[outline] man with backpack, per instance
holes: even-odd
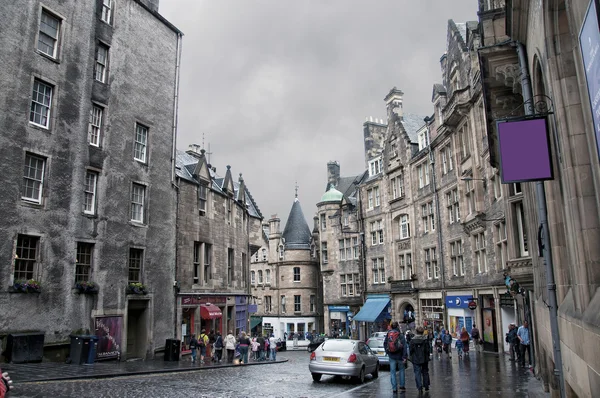
[[[430,346],[427,337],[423,335],[424,331],[423,327],[420,326],[416,328],[417,335],[411,339],[410,344],[411,361],[413,365],[416,383],[419,393],[422,393],[424,387],[426,392],[429,390],[430,382],[428,367],[430,352]]]
[[[483,347],[483,343],[478,329],[474,323],[473,326],[471,330],[471,337],[474,342],[475,348],[478,353],[482,351]]]
[[[407,344],[404,336],[402,332],[400,332],[398,322],[393,322],[384,340],[384,345],[385,351],[389,357],[390,375],[392,387],[394,394],[398,392],[398,385],[396,377],[396,372],[399,371],[399,389],[405,392],[405,366],[407,359]]]
[[[198,341],[196,338],[195,334],[194,333],[191,337],[190,344],[189,342],[189,347],[191,351],[191,359],[192,363],[195,363],[197,354]]]

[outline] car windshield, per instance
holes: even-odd
[[[368,342],[368,346],[371,348],[379,348],[383,347],[384,340],[382,339],[370,339]]]
[[[352,351],[355,343],[353,341],[349,340],[327,340],[321,346],[322,350],[331,351]]]

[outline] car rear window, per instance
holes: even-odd
[[[383,347],[384,340],[382,339],[370,339],[368,343],[368,346],[372,348],[378,348]]]
[[[332,351],[348,351],[352,350],[355,343],[353,341],[349,340],[328,340],[323,343],[322,348],[323,350]]]

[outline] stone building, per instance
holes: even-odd
[[[250,257],[257,253],[262,243],[262,216],[241,175],[235,182],[229,165],[222,179],[208,162],[203,149],[198,151],[198,145],[192,145],[190,150],[177,153],[177,264],[176,268],[177,300],[177,337],[183,341],[186,349],[193,334],[199,335],[202,329],[218,331],[222,333],[248,331],[251,306],[249,277]]]
[[[540,248],[529,242],[526,248],[534,270],[535,287],[526,292],[533,308],[529,320],[532,327],[535,371],[555,396],[559,396],[562,380],[553,370],[563,375],[565,396],[600,397],[600,317],[600,274],[599,270],[600,248],[598,244],[600,172],[598,154],[598,47],[600,32],[598,25],[598,2],[585,0],[529,1],[508,1],[480,2],[479,13],[483,48],[480,52],[484,85],[488,135],[492,165],[501,167],[496,121],[504,117],[536,117],[547,122],[553,179],[544,183],[524,182],[509,188],[522,199],[511,206],[507,216],[507,226],[517,240],[521,228],[527,230],[530,237],[549,235],[549,241],[543,238],[543,251],[546,261],[540,256]],[[552,331],[551,314],[557,312],[557,329]],[[547,223],[541,225],[544,217],[541,204],[547,203]],[[556,362],[555,348],[561,352],[562,364]],[[547,263],[552,273],[547,275]],[[556,295],[557,306],[552,305]]]
[[[307,332],[322,331],[322,291],[320,285],[320,277],[315,246],[312,235],[303,213],[299,200],[296,196],[282,233],[280,227],[280,220],[275,214],[269,220],[264,232],[268,235],[267,247],[260,247],[258,261],[252,260],[251,266],[252,295],[258,306],[253,325],[257,331],[273,333],[278,338],[292,340],[295,334],[299,334],[302,341]]]
[[[103,358],[151,357],[173,334],[175,324],[172,283],[175,263],[175,218],[174,163],[179,64],[182,33],[158,13],[158,0],[86,1],[65,0],[29,1],[3,3],[0,24],[3,28],[0,44],[4,50],[0,70],[1,93],[0,136],[2,227],[0,231],[0,335],[22,331],[40,330],[45,337],[44,355],[47,359],[64,360],[58,350],[67,351],[70,333],[90,332],[99,336],[98,357]],[[41,289],[38,294],[19,294],[27,286],[22,282],[31,280],[29,290]],[[144,285],[128,289],[130,283],[140,283]]]
[[[359,310],[363,302],[364,269],[361,265],[364,255],[362,251],[363,241],[359,223],[358,194],[358,185],[364,180],[366,173],[357,176],[345,177],[340,177],[340,165],[336,162],[329,162],[327,166],[328,182],[326,191],[317,206],[313,235],[316,242],[320,260],[320,271],[322,278],[324,329],[324,333],[331,336],[336,335],[344,335],[356,337],[356,325],[352,323],[352,318]]]
[[[425,118],[403,113],[403,92],[395,87],[386,95],[387,121],[369,121],[364,125],[366,173],[358,188],[358,232],[364,234],[364,255],[360,262],[364,304],[353,320],[358,321],[362,339],[379,330],[385,330],[390,319],[404,321],[412,328],[414,323],[449,328],[454,335],[464,326],[470,330],[475,323],[481,327],[486,350],[501,352],[508,349],[502,337],[509,324],[522,319],[528,314],[529,302],[526,297],[508,295],[504,279],[507,274],[518,278],[523,289],[533,289],[533,276],[526,231],[522,224],[506,218],[505,214],[520,211],[523,200],[520,185],[501,185],[497,170],[490,165],[490,156],[486,134],[482,87],[477,52],[481,41],[477,22],[458,24],[450,19],[447,32],[447,51],[440,59],[443,83],[433,85],[432,95],[433,115]],[[319,203],[319,210],[339,211],[342,195],[331,189],[323,196],[331,200],[331,204]]]

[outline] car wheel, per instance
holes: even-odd
[[[322,375],[317,373],[312,373],[312,377],[314,382],[319,382],[321,379]]]
[[[374,378],[378,378],[379,374],[379,365],[377,364],[375,368],[375,370],[372,374],[373,379]]]
[[[360,384],[364,383],[365,375],[365,370],[364,366],[363,366],[360,371],[359,377],[358,375],[356,378],[356,382]]]

